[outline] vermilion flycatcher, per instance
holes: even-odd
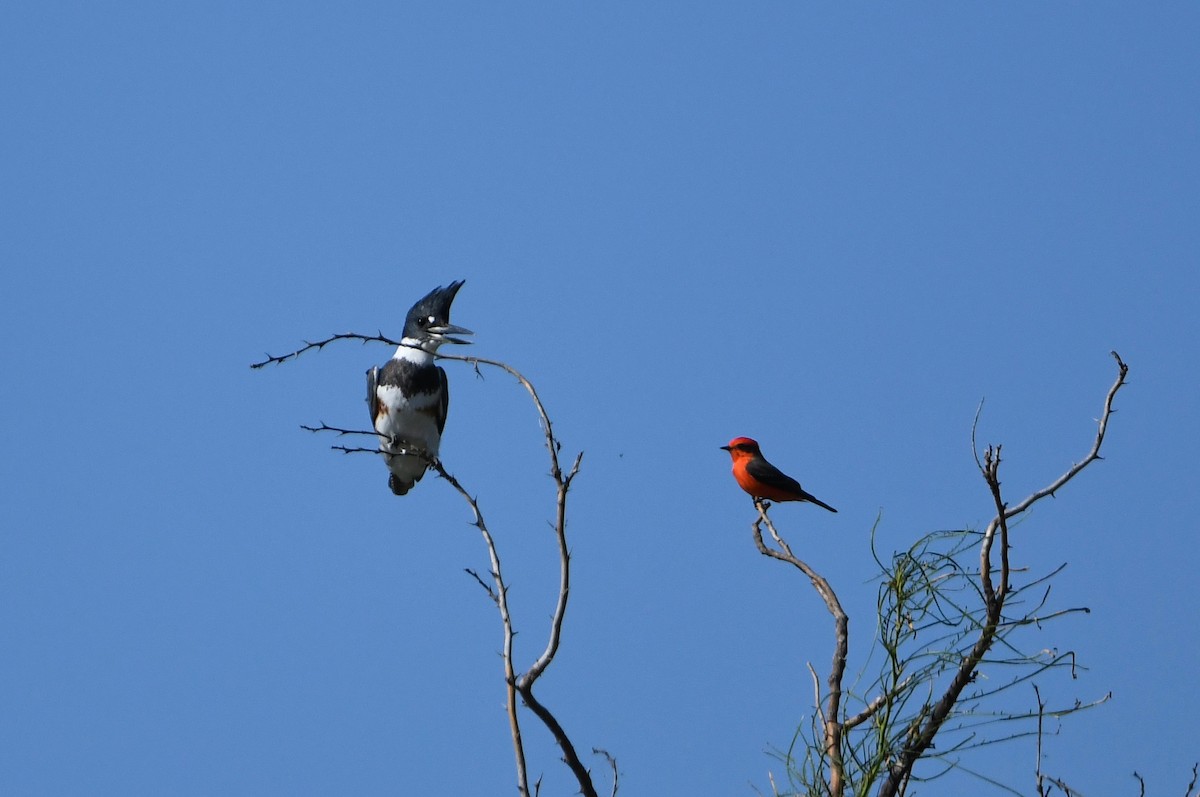
[[[753,497],[779,502],[790,501],[806,501],[811,502],[831,512],[838,511],[806,492],[796,480],[783,473],[764,458],[756,441],[746,437],[737,437],[721,448],[728,451],[732,459],[732,472],[739,486]]]

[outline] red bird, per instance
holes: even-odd
[[[732,472],[740,487],[754,498],[779,502],[790,501],[806,501],[811,502],[831,512],[838,511],[805,491],[797,481],[783,473],[764,458],[756,441],[746,437],[737,437],[721,448],[729,452],[732,459]]]

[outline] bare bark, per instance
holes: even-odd
[[[444,467],[439,460],[433,459],[430,464],[468,503],[474,514],[474,525],[480,530],[488,551],[494,588],[490,587],[474,571],[468,571],[482,585],[497,607],[501,618],[503,631],[502,655],[506,690],[506,709],[514,751],[519,793],[525,797],[529,796],[527,766],[517,707],[516,678],[513,665],[513,640],[515,635],[507,599],[508,588],[505,582],[497,548],[476,501]]]
[[[827,681],[827,699],[823,710],[818,699],[818,710],[822,710],[823,752],[829,766],[828,793],[833,797],[840,797],[844,793],[845,765],[842,753],[843,724],[841,720],[842,685],[848,649],[849,619],[829,582],[804,561],[795,556],[787,542],[779,535],[767,513],[768,504],[756,498],[754,502],[759,514],[752,527],[754,540],[761,554],[793,565],[808,577],[834,619],[835,633],[835,646],[831,668]],[[760,530],[764,524],[780,549],[771,548],[765,544]]]
[[[500,368],[516,378],[529,394],[539,415],[551,464],[550,474],[556,485],[556,502],[554,529],[560,564],[560,585],[546,645],[542,653],[524,673],[516,677],[515,688],[531,711],[539,718],[551,733],[563,754],[563,759],[574,775],[584,797],[598,797],[590,773],[582,763],[568,735],[556,718],[534,695],[533,688],[535,683],[552,663],[559,647],[570,594],[570,554],[566,536],[567,502],[570,487],[581,466],[582,451],[576,456],[569,471],[564,473],[560,465],[559,454],[561,446],[554,433],[552,423],[533,384],[517,370],[502,362],[482,358],[451,355],[439,355],[440,359],[457,360],[471,364],[477,369],[482,364]]]

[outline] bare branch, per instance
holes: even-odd
[[[379,455],[382,453],[379,449],[366,448],[360,447],[352,447],[337,445],[329,447],[333,450],[340,451],[347,454],[356,453],[365,453]]]
[[[276,356],[267,354],[266,359],[249,365],[253,369],[260,369],[272,364],[280,364],[294,359],[311,350],[322,350],[326,345],[343,340],[357,340],[364,344],[370,342],[379,342],[391,345],[400,345],[399,341],[394,341],[384,336],[380,333],[373,336],[362,335],[357,333],[339,333],[322,340],[313,342],[304,341],[305,345],[296,350],[284,355]]]
[[[338,434],[338,436],[356,435],[373,436],[379,436],[375,430],[366,430],[348,429],[330,426],[322,421],[319,426],[312,426],[301,424],[300,429],[314,433],[327,432],[333,432]]]
[[[1118,365],[1118,377],[1108,391],[1101,416],[1098,421],[1098,430],[1091,449],[1086,456],[1057,479],[1045,487],[1033,493],[1011,508],[1007,510],[1007,516],[1011,518],[1024,512],[1041,499],[1053,495],[1080,472],[1095,460],[1100,459],[1100,450],[1106,434],[1109,419],[1114,410],[1112,405],[1118,391],[1125,384],[1128,368],[1116,351],[1109,352]]]
[[[1041,698],[1039,688],[1034,683],[1033,688],[1037,704],[1037,730],[1035,774],[1038,797],[1046,797],[1045,781],[1041,766],[1043,758],[1042,749],[1044,711],[1045,705]]]
[[[971,428],[971,444],[973,457],[978,469],[982,471],[983,466],[979,458],[976,434],[979,422],[981,417],[985,399],[981,399],[976,411]]]
[[[1072,788],[1061,779],[1049,776],[1046,776],[1046,780],[1059,789],[1067,797],[1085,797],[1082,793],[1077,790]]]
[[[558,455],[562,446],[554,435],[552,422],[533,384],[516,369],[503,362],[483,358],[452,355],[439,355],[439,359],[456,360],[473,365],[478,370],[480,363],[501,369],[513,376],[526,390],[533,401],[540,419],[551,463],[550,474],[556,485],[556,514],[554,527],[560,562],[560,587],[546,647],[527,671],[515,679],[514,685],[526,703],[551,732],[563,753],[565,761],[575,775],[584,795],[596,795],[589,773],[580,761],[571,741],[553,715],[533,695],[533,685],[553,661],[561,641],[561,633],[570,594],[570,555],[566,537],[566,515],[568,494],[572,481],[579,471],[583,454],[579,452],[567,474],[562,473]]]
[[[557,482],[563,478],[559,467],[558,454],[560,447],[553,433],[552,423],[536,390],[532,384],[524,375],[508,364],[499,361],[477,357],[442,354],[438,353],[438,359],[450,360],[463,362],[474,365],[478,374],[478,366],[482,364],[489,365],[505,371],[515,378],[526,390],[530,395],[536,407],[546,439],[546,443],[551,459],[551,475]],[[569,482],[575,473],[571,473],[565,480]]]
[[[610,797],[616,797],[618,792],[619,780],[619,773],[616,759],[605,749],[593,747],[592,750],[593,754],[601,756],[606,760],[613,774],[613,785],[610,793]]]
[[[843,728],[848,731],[869,719],[885,705],[899,696],[909,687],[916,678],[916,674],[911,674],[888,692],[877,696],[859,713],[843,721]]]
[[[425,449],[400,438],[381,435],[375,431],[348,429],[333,427],[321,422],[319,426],[300,425],[301,429],[314,433],[333,432],[340,436],[354,435],[373,436],[386,440],[388,449],[338,445],[330,446],[331,450],[340,451],[344,453],[366,453],[383,456],[414,455],[420,457],[430,463],[430,457]]]
[[[474,516],[474,525],[480,530],[489,554],[494,589],[487,586],[476,574],[472,573],[489,594],[497,606],[502,621],[503,635],[503,646],[502,653],[506,691],[506,704],[517,769],[519,793],[528,797],[529,791],[527,768],[517,708],[516,691],[516,680],[513,664],[513,640],[515,635],[507,600],[507,586],[504,580],[498,551],[477,502],[445,468],[439,460],[435,458],[429,461],[429,465],[461,495],[471,508]]]
[[[1139,786],[1139,797],[1144,797],[1145,793],[1145,782],[1141,775],[1137,771],[1133,771],[1133,777],[1138,780]]]
[[[844,728],[840,719],[844,674],[848,649],[848,618],[830,584],[805,562],[794,555],[785,540],[779,535],[767,513],[768,503],[756,498],[754,502],[759,514],[752,526],[753,537],[761,554],[791,564],[807,576],[834,619],[835,631],[835,647],[831,669],[827,682],[828,693],[823,722],[823,751],[830,768],[828,790],[831,797],[842,797],[845,783],[845,767],[842,748],[842,741]],[[763,540],[761,528],[764,524],[781,550],[770,548]],[[819,701],[816,708],[821,709]]]
[[[551,732],[563,753],[563,759],[575,776],[580,786],[580,793],[587,797],[599,797],[591,780],[590,773],[580,760],[566,732],[551,712],[534,697],[531,682],[518,683],[517,689],[526,704]]]
[[[562,751],[564,760],[575,776],[585,797],[595,797],[596,791],[589,772],[580,760],[568,735],[554,716],[533,694],[533,686],[552,662],[559,648],[570,592],[570,553],[566,538],[567,500],[570,487],[581,466],[582,451],[576,456],[569,471],[564,474],[559,461],[560,444],[554,434],[552,422],[533,384],[516,369],[503,362],[483,358],[452,355],[438,355],[439,359],[454,360],[471,364],[477,372],[481,364],[500,368],[515,378],[529,393],[540,419],[551,464],[550,474],[556,485],[556,506],[554,530],[560,560],[560,586],[546,647],[526,672],[517,676],[512,664],[511,621],[507,620],[506,672],[511,692],[515,690],[551,733]],[[495,569],[498,573],[498,562],[495,557],[494,548],[488,537]],[[497,582],[497,592],[503,596],[504,588]]]
[[[316,433],[325,432],[334,432],[340,436],[353,435],[378,435],[373,431],[352,430],[333,427],[321,422],[319,426],[299,425],[302,430]],[[332,445],[330,449],[347,453],[368,453],[378,455],[384,452],[377,448],[354,447],[339,445]]]
[[[368,435],[379,436],[375,431],[353,430],[333,427],[321,422],[319,426],[300,425],[301,429],[314,433],[333,432],[339,436],[354,435]],[[355,447],[339,445],[333,445],[330,449],[348,453],[369,453],[378,455],[384,453],[378,448]],[[398,453],[408,453],[407,450],[400,449]]]
[[[1194,764],[1192,771],[1192,776],[1185,792],[1185,797],[1191,797],[1198,781],[1198,777],[1200,777],[1200,761]]]
[[[820,683],[819,676],[811,662],[806,662],[806,667],[812,680],[814,704],[820,726],[824,728],[826,720],[822,703]]]
[[[555,532],[560,560],[560,585],[558,598],[552,619],[550,632],[546,647],[541,655],[520,679],[531,684],[542,674],[552,661],[558,649],[561,638],[561,629],[565,616],[570,589],[570,555],[565,534],[567,496],[571,481],[578,472],[583,455],[581,451],[577,456],[568,475],[564,478],[559,472],[555,479],[557,486]]]
[[[487,584],[479,575],[476,571],[470,568],[464,568],[465,572],[474,578],[477,583],[483,588],[491,600],[499,606],[499,598],[496,592],[491,585]]]

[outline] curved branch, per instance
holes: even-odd
[[[805,562],[794,555],[788,544],[777,532],[767,513],[768,504],[756,498],[754,502],[759,514],[752,527],[756,546],[763,555],[791,564],[807,576],[822,599],[834,620],[835,628],[835,647],[831,669],[827,680],[828,696],[823,719],[824,753],[830,765],[829,794],[833,797],[841,797],[844,791],[845,767],[842,752],[842,740],[845,728],[840,719],[840,710],[843,693],[843,681],[848,650],[848,617],[829,582]],[[781,550],[776,550],[766,545],[760,532],[764,524]],[[822,710],[818,702],[817,710]]]
[[[1200,778],[1200,763],[1197,763],[1193,766],[1191,779],[1185,791],[1185,797],[1192,797],[1195,788],[1197,784],[1198,778]]]
[[[592,751],[594,755],[602,756],[605,759],[611,770],[613,775],[613,783],[610,797],[616,797],[619,787],[619,773],[616,759],[605,749],[593,747]]]
[[[501,369],[513,376],[526,390],[530,395],[539,416],[545,437],[551,460],[551,475],[559,484],[564,480],[559,466],[558,453],[561,448],[553,432],[552,424],[548,414],[536,390],[530,381],[516,369],[503,362],[479,357],[444,354],[438,353],[436,359],[464,362],[475,366],[478,373],[478,365],[487,365]]]
[[[550,632],[546,647],[539,657],[522,677],[522,681],[527,681],[530,685],[539,678],[552,661],[557,652],[561,638],[561,629],[565,616],[570,589],[570,554],[565,534],[567,493],[572,479],[578,472],[582,457],[582,451],[574,460],[571,470],[567,476],[558,480],[555,529],[560,561],[560,586],[558,598],[552,619]]]
[[[280,364],[294,359],[311,350],[319,350],[334,342],[344,340],[356,340],[363,343],[374,342],[380,342],[391,345],[400,345],[399,341],[394,341],[384,336],[381,332],[376,335],[370,336],[354,333],[339,333],[319,341],[304,341],[305,345],[287,354],[278,356],[266,354],[266,359],[249,365],[251,369],[260,369],[273,364]]]
[[[580,760],[567,734],[552,713],[534,697],[532,690],[533,683],[523,678],[518,681],[517,689],[526,704],[550,731],[558,743],[563,753],[563,760],[571,770],[580,786],[580,793],[587,797],[599,797],[591,781],[590,773]]]
[[[566,537],[567,499],[572,482],[579,471],[583,454],[579,452],[567,474],[562,471],[559,459],[561,445],[554,434],[552,422],[533,384],[520,371],[505,363],[480,357],[438,354],[438,359],[453,360],[472,364],[478,372],[479,365],[488,365],[503,370],[515,378],[529,393],[540,419],[551,464],[550,474],[556,485],[556,507],[554,528],[560,563],[560,585],[546,645],[542,653],[524,673],[514,678],[512,685],[528,706],[550,731],[563,753],[564,760],[577,779],[581,792],[587,797],[595,797],[596,791],[589,772],[580,760],[568,735],[550,711],[533,696],[533,686],[553,661],[559,647],[570,594],[570,553]],[[511,654],[506,654],[507,666],[511,672]]]
[[[529,790],[526,761],[517,709],[516,692],[516,680],[513,664],[513,640],[515,635],[507,600],[508,588],[503,577],[499,555],[494,541],[487,527],[477,502],[445,468],[437,458],[429,461],[430,466],[467,501],[474,515],[474,525],[480,530],[489,553],[492,577],[495,588],[489,588],[478,575],[468,570],[485,589],[496,605],[502,620],[503,634],[503,656],[506,690],[506,706],[514,748],[517,769],[519,794],[529,797]]]
[[[902,695],[916,679],[916,674],[911,674],[887,692],[878,695],[859,713],[846,719],[843,723],[843,730],[850,730],[874,716],[879,710]]]
[[[1008,519],[1024,512],[1037,502],[1048,496],[1052,496],[1080,472],[1094,461],[1101,458],[1100,450],[1106,434],[1109,418],[1114,411],[1113,404],[1117,392],[1125,385],[1128,368],[1116,351],[1111,351],[1110,355],[1114,358],[1118,366],[1118,376],[1108,391],[1101,416],[1098,421],[1097,433],[1091,449],[1082,461],[1076,463],[1057,479],[1042,489],[1034,492],[1005,512]]]

